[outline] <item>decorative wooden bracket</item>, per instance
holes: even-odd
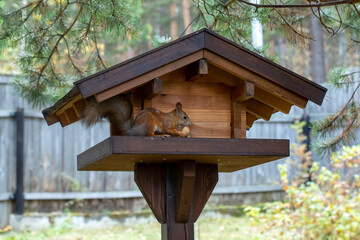
[[[255,120],[257,120],[257,117],[254,115],[250,113],[247,113],[246,116],[246,123],[247,129],[250,129],[252,126]]]
[[[44,115],[44,117],[48,125],[51,125],[58,122],[59,121],[60,121],[59,117],[55,114],[51,114],[53,115]]]
[[[80,112],[85,108],[86,104],[86,103],[84,99],[79,99],[81,100],[76,101],[61,113],[57,115],[51,115],[50,118],[54,120],[58,119],[63,127],[64,127],[72,123],[77,121],[81,119]]]
[[[147,202],[149,206],[156,218],[160,223],[166,223],[166,208],[165,210],[166,202],[166,165],[162,164],[135,164],[135,170],[134,179],[142,194]]]
[[[245,81],[242,85],[231,90],[230,95],[232,103],[232,110],[231,114],[232,118],[232,129],[231,136],[234,137],[246,138],[246,129],[251,127],[253,123],[257,118],[261,118],[267,121],[269,120],[274,111],[274,109],[278,109],[284,112],[289,112],[291,105],[283,101],[279,101],[278,97],[267,92],[255,86],[254,83]]]
[[[261,118],[267,121],[269,121],[271,117],[271,116],[274,112],[274,109],[271,107],[258,101],[258,100],[251,98],[245,102],[247,107],[247,111],[252,114],[259,118]]]
[[[187,67],[186,76],[186,81],[194,81],[203,76],[208,74],[208,64],[206,59],[200,59],[200,60],[192,64]]]
[[[194,190],[193,206],[194,222],[198,219],[205,205],[214,189],[218,181],[218,164],[196,164],[196,180]]]
[[[146,99],[151,99],[158,95],[162,94],[162,81],[160,78],[156,78],[154,79],[148,83],[143,87],[143,98]]]
[[[254,83],[245,81],[242,85],[231,90],[230,95],[232,101],[237,102],[243,102],[253,97],[254,97],[255,91]]]
[[[149,107],[152,107],[151,100],[152,99],[157,96],[162,94],[162,81],[160,78],[156,78],[154,79],[142,87],[142,109]]]

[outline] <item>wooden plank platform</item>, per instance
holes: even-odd
[[[164,163],[175,162],[185,160],[194,160],[198,163],[203,163],[218,164],[219,172],[231,172],[261,164],[289,156],[289,140],[277,139],[240,139],[200,138],[150,137],[113,136],[107,139],[82,153],[77,158],[77,162],[78,170],[87,171],[134,171],[134,163]]]

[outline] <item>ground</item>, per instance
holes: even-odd
[[[137,224],[133,222],[130,224],[123,224],[118,226],[108,227],[104,227],[100,229],[75,229],[70,222],[64,221],[63,223],[45,230],[19,233],[11,232],[0,235],[1,240],[81,240],[97,240],[120,239],[132,240],[133,239],[147,240],[161,239],[161,232],[160,234],[161,225],[155,221],[143,223],[141,221]],[[227,212],[213,212],[207,213],[200,217],[195,226],[195,239],[200,240],[215,240],[219,239],[224,240],[238,240],[244,239],[248,240],[255,239],[273,239],[270,233],[263,234],[257,231],[256,226],[251,226],[253,225],[250,219],[242,214],[232,211],[231,213]]]

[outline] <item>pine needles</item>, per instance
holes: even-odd
[[[315,148],[319,153],[329,154],[334,151],[339,150],[342,145],[349,144],[355,137],[355,132],[360,125],[359,119],[360,109],[360,104],[355,100],[355,96],[359,93],[360,84],[357,84],[357,86],[348,100],[337,112],[328,116],[322,120],[312,124],[312,129],[314,133],[319,139],[313,143]],[[348,88],[349,84],[355,83],[352,77],[356,72],[346,73],[343,68],[338,67],[333,69],[329,75],[329,82],[338,88],[343,87]]]
[[[55,101],[61,93],[66,92],[74,81],[101,69],[107,68],[107,64],[101,53],[102,44],[98,39],[106,32],[110,32],[114,36],[126,36],[131,37],[137,33],[137,19],[131,15],[131,1],[100,0],[82,1],[48,0],[35,0],[23,5],[22,2],[0,5],[0,50],[9,47],[20,48],[20,54],[16,60],[21,74],[13,83],[16,91],[23,97],[34,105],[40,107],[46,103]]]

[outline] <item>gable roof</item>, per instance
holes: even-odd
[[[238,78],[250,81],[266,81],[264,88],[268,86],[270,90],[275,92],[279,89],[283,89],[289,91],[291,97],[302,101],[290,101],[291,103],[303,108],[305,107],[308,100],[320,105],[324,98],[327,89],[269,60],[207,29],[202,29],[133,58],[89,76],[74,83],[75,85],[66,95],[51,107],[44,110],[43,113],[48,124],[52,124],[60,120],[63,126],[79,120],[79,114],[72,110],[64,117],[64,121],[61,120],[60,112],[66,111],[67,106],[74,104],[80,100],[93,96],[99,101],[105,100],[110,97],[127,91],[142,85],[157,77],[180,68],[188,65],[198,60],[205,58],[213,65]],[[286,95],[281,96],[288,100]],[[237,71],[233,70],[237,67]]]

